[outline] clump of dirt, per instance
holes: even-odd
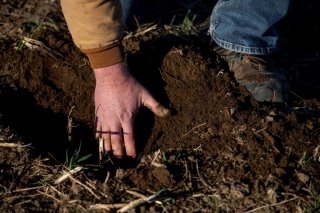
[[[319,74],[304,71],[319,66],[318,60],[313,60],[305,67],[303,58],[291,67],[287,64],[296,60],[296,55],[285,55],[280,61],[285,62],[292,89],[289,102],[283,104],[257,103],[244,88],[238,85],[225,63],[215,53],[209,37],[204,31],[195,31],[181,32],[181,26],[169,26],[161,26],[149,31],[139,28],[138,33],[132,32],[123,41],[127,60],[132,74],[162,103],[172,109],[173,115],[166,118],[158,118],[146,109],[142,109],[137,117],[136,124],[139,158],[132,163],[129,159],[117,160],[108,157],[102,165],[98,165],[97,144],[93,136],[94,122],[93,92],[95,82],[86,57],[73,45],[57,1],[15,1],[19,4],[5,2],[0,15],[7,28],[1,35],[0,57],[0,144],[6,142],[16,145],[30,143],[28,147],[13,148],[7,147],[0,149],[0,209],[7,212],[20,211],[39,211],[58,212],[93,211],[94,204],[124,204],[145,196],[155,195],[157,203],[145,203],[135,210],[142,212],[169,211],[238,212],[254,210],[289,212],[307,210],[319,210],[319,191],[320,119]],[[63,165],[66,157],[76,156],[79,143],[83,144],[80,155],[94,154],[84,165],[85,169],[58,185],[53,182],[67,169]],[[67,126],[72,127],[73,132],[68,131]],[[206,24],[200,23],[201,28]]]

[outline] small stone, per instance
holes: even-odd
[[[267,192],[267,194],[269,201],[273,204],[277,202],[277,194],[273,189],[269,189]]]
[[[273,111],[272,111],[268,114],[271,116],[276,116],[277,114]]]
[[[276,170],[275,170],[277,175],[281,176],[285,174],[286,174],[285,170],[281,168],[276,168]]]
[[[172,188],[173,186],[173,180],[172,180],[170,172],[165,168],[161,167],[156,167],[152,170],[152,174],[154,178],[158,180],[161,185],[166,187],[167,188]]]
[[[266,116],[266,121],[269,122],[273,122],[274,121],[273,117],[269,116]]]
[[[210,126],[207,130],[210,135],[214,135],[214,129],[211,127]]]
[[[243,153],[241,153],[239,154],[234,158],[239,162],[243,162],[244,161],[244,157]]]
[[[285,168],[283,167],[287,167],[288,163],[288,161],[286,157],[282,157],[279,163],[279,166]]]
[[[238,143],[238,144],[243,145],[244,145],[244,140],[239,136],[238,136],[235,138]]]
[[[315,129],[314,128],[314,125],[312,121],[307,121],[306,123],[306,127],[311,130]]]
[[[320,162],[320,146],[319,144],[313,152],[313,156],[314,160]]]
[[[195,159],[193,155],[191,155],[187,157],[188,159],[188,160],[192,161],[196,160]]]
[[[294,212],[299,213],[303,213],[304,212],[300,206],[296,206],[296,211]]]
[[[297,173],[298,178],[301,182],[305,183],[309,181],[309,176],[303,173],[298,173],[297,171],[296,175]]]
[[[230,190],[230,193],[232,197],[239,198],[244,198],[245,197],[243,193],[242,192],[237,190],[233,185]]]
[[[117,169],[116,172],[116,178],[121,180],[122,179],[124,178],[125,174],[124,169]]]
[[[237,110],[237,108],[231,108],[230,110],[230,114],[231,116],[234,115],[234,114]]]

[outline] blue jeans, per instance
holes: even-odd
[[[272,53],[277,46],[278,36],[275,26],[287,13],[290,4],[290,0],[219,0],[213,9],[211,17],[210,27],[209,31],[214,41],[220,46],[226,49],[238,52],[260,55],[266,55]]]
[[[124,22],[126,22],[129,14],[130,12],[131,7],[132,3],[132,0],[120,0],[122,7],[122,15]]]

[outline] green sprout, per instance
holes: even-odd
[[[80,153],[82,145],[82,144],[81,140],[78,149],[77,148],[69,159],[68,149],[67,151],[66,149],[66,161],[65,163],[66,165],[70,170],[76,167],[82,162],[86,161],[88,159],[93,155],[91,154],[89,154],[82,157],[80,157]]]
[[[309,155],[305,152],[303,152],[302,156],[299,161],[299,163],[301,166],[305,166],[309,163],[311,162],[312,158],[313,157]]]
[[[26,37],[32,37],[33,34],[38,30],[40,26],[38,22],[36,21],[32,21],[28,23],[24,26],[24,31],[29,35]],[[25,41],[24,39],[20,39],[17,44],[15,48],[19,51],[21,51],[25,46]]]
[[[57,26],[52,18],[48,18],[48,22],[41,22],[41,23],[37,21],[31,21],[24,25],[24,32],[28,35],[25,37],[32,38],[35,33],[41,28],[43,27],[44,28],[47,26],[57,32],[59,31],[59,27]],[[17,43],[16,47],[14,48],[17,49],[19,51],[21,51],[25,46],[25,41],[22,37]]]
[[[165,164],[167,161],[167,157],[165,152],[162,152],[162,160]]]
[[[233,169],[237,169],[235,168],[239,167],[237,160],[233,160],[232,163],[232,164]]]
[[[191,14],[191,10],[189,9],[186,14],[182,22],[181,27],[182,31],[185,32],[192,30],[194,28],[194,24],[193,24],[195,19],[196,19],[197,16]]]

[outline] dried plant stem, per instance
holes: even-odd
[[[156,161],[161,152],[160,149],[155,153],[155,156],[152,161],[151,164],[152,165],[156,167],[162,167],[166,168],[166,166],[160,163],[157,163]]]
[[[121,213],[126,212],[131,209],[141,205],[147,202],[149,202],[157,197],[162,191],[162,190],[148,197],[142,198],[140,198],[136,200],[132,201],[128,204],[117,211],[117,212]]]
[[[69,112],[68,117],[68,122],[67,126],[68,138],[69,143],[70,143],[71,143],[72,139],[72,131],[74,126],[73,125],[73,121],[71,116],[72,112],[75,107],[76,106],[72,106]],[[68,144],[70,145],[71,145],[71,144]]]
[[[51,195],[41,191],[38,191],[39,193],[48,197],[54,200],[59,203],[62,201],[58,199]]]
[[[32,187],[28,188],[18,189],[10,192],[6,192],[9,194],[10,193],[23,192],[33,190],[40,189],[46,186],[38,186],[36,187]]]
[[[119,204],[98,204],[90,205],[89,209],[102,209],[110,211],[112,209],[116,209],[121,208],[127,205],[128,204],[117,203]]]
[[[198,176],[200,180],[203,184],[204,185],[210,189],[210,190],[215,191],[217,191],[215,189],[208,184],[206,182],[202,177],[200,174],[199,169],[198,162],[196,162],[196,168]]]
[[[276,146],[276,142],[273,136],[269,133],[265,131],[262,132],[262,133],[265,138],[268,138],[266,139],[270,142],[271,146],[275,152],[279,154],[280,152],[278,148]]]
[[[110,176],[110,172],[108,170],[107,173],[104,183],[106,185],[108,181]]]
[[[273,204],[271,204],[259,207],[245,212],[245,213],[249,213],[256,212],[263,209],[273,207],[284,204],[288,202],[290,202],[294,200],[300,198],[298,197],[294,197],[288,200],[285,200],[281,202]]]
[[[75,182],[82,186],[87,190],[95,197],[98,199],[101,199],[98,195],[93,192],[90,188],[76,179],[71,176],[69,176],[70,179]]]
[[[24,148],[30,146],[31,144],[22,145],[20,144],[14,143],[4,142],[0,142],[0,147],[15,148]]]
[[[180,139],[184,138],[185,137],[190,134],[190,133],[196,129],[205,125],[206,125],[206,121],[205,123],[200,124],[194,127],[186,133],[183,135],[182,135]]]
[[[67,172],[66,172],[59,178],[54,182],[54,184],[58,184],[62,182],[68,178],[68,177],[72,177],[70,176],[79,172],[84,168],[80,166],[77,166],[77,167]]]
[[[99,161],[102,161],[105,151],[104,153],[104,141],[102,137],[100,137],[99,140]]]
[[[29,198],[43,195],[39,193],[36,194],[24,195],[9,197],[10,198],[5,198],[5,201],[11,202],[11,200],[19,199],[24,198]]]
[[[32,50],[36,50],[46,55],[48,55],[55,59],[60,58],[64,58],[64,56],[58,52],[49,48],[46,46],[40,41],[26,37],[24,37],[23,40],[24,45],[31,49]]]
[[[51,186],[49,186],[51,190],[52,188],[52,191],[56,192],[58,195],[64,198],[67,198],[67,196],[63,193],[58,190],[54,187],[50,185]]]
[[[139,27],[139,28],[136,32],[132,33],[129,34],[124,37],[124,40],[126,40],[132,37],[142,36],[148,32],[152,31],[153,30],[157,29],[157,24],[151,26],[150,27],[148,26]]]
[[[127,193],[135,196],[141,198],[145,198],[143,199],[148,198],[146,196],[137,192],[130,190],[126,190]]]

